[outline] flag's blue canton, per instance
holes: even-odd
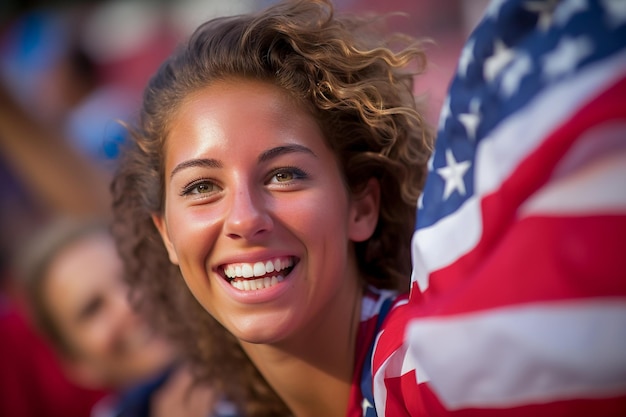
[[[579,68],[588,66],[626,47],[626,0],[514,0],[510,1],[492,1],[483,20],[471,35],[460,57],[455,77],[450,88],[452,100],[447,99],[441,112],[435,153],[429,162],[429,172],[426,187],[418,203],[417,229],[428,227],[458,209],[474,193],[474,165],[476,145],[501,121],[530,102],[537,93],[547,85],[563,79]]]

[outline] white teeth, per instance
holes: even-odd
[[[252,266],[249,264],[243,264],[241,268],[242,270],[242,276],[245,278],[249,278],[253,276],[254,274],[254,272]]]
[[[224,274],[229,278],[243,277],[245,278],[260,277],[273,272],[278,272],[293,265],[293,261],[290,257],[286,259],[280,259],[270,260],[263,262],[257,262],[253,264],[245,263],[226,265],[224,267]]]
[[[225,274],[228,278],[232,278],[236,277],[234,268],[232,266],[228,266],[224,268],[224,272]]]
[[[253,264],[244,263],[227,265],[224,266],[224,273],[230,280],[231,285],[235,288],[241,291],[249,291],[260,290],[265,288],[269,288],[279,283],[284,280],[284,276],[277,273],[286,268],[293,266],[293,260],[290,258],[284,258],[282,259],[276,259],[263,262],[257,262]],[[277,274],[272,276],[268,275],[275,271]],[[254,277],[260,277],[255,279],[249,279]],[[237,280],[236,278],[247,278]]]
[[[266,277],[250,280],[235,280],[231,281],[231,285],[235,288],[242,291],[249,291],[258,290],[271,287],[283,281],[284,277],[280,275],[270,277]]]
[[[264,263],[260,262],[256,262],[253,267],[254,276],[256,277],[261,276],[266,274],[266,268]]]

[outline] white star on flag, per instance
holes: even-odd
[[[512,50],[506,47],[506,45],[499,39],[494,42],[494,50],[493,55],[485,60],[483,72],[485,80],[492,81],[509,62],[514,58],[514,54]]]
[[[515,58],[515,59],[503,75],[501,83],[501,90],[504,97],[507,98],[511,97],[514,93],[518,91],[521,81],[524,77],[532,72],[532,60],[527,53],[522,53]]]
[[[524,5],[525,9],[532,12],[538,13],[539,15],[537,26],[540,30],[545,31],[551,26],[553,18],[553,13],[556,7],[560,0],[550,0],[546,1],[533,1],[529,2]]]
[[[476,137],[476,130],[481,118],[479,110],[480,103],[478,99],[473,99],[469,104],[469,113],[465,113],[459,114],[458,118],[465,128],[469,139],[473,141]]]
[[[553,51],[544,56],[543,61],[543,69],[545,77],[550,78],[555,78],[573,70],[581,60],[590,55],[593,51],[593,46],[591,40],[586,37],[582,36],[576,38],[564,37]]]
[[[466,195],[466,190],[463,177],[471,165],[470,161],[457,162],[451,150],[446,148],[446,160],[447,166],[437,169],[437,173],[445,180],[445,186],[443,198],[445,201],[456,189],[462,195]]]
[[[362,402],[362,411],[364,416],[365,416],[368,409],[373,409],[373,405],[371,404],[367,398],[364,398]]]

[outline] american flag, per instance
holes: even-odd
[[[379,416],[502,416],[626,416],[626,0],[517,0],[492,2],[465,45],[441,115],[435,153],[429,163],[429,175],[419,206],[412,248],[414,266],[410,304],[393,312],[379,338],[373,361],[375,406]]]

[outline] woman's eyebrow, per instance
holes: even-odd
[[[175,166],[170,175],[170,179],[178,172],[184,169],[192,167],[201,167],[218,168],[222,168],[223,166],[222,162],[216,159],[208,158],[199,158],[197,159],[193,159],[182,162]]]
[[[306,153],[318,157],[310,148],[297,144],[288,144],[290,145],[279,146],[265,151],[259,155],[258,160],[260,162],[264,162],[285,154],[299,152]],[[199,158],[183,161],[174,167],[170,175],[170,179],[178,172],[184,169],[194,167],[223,168],[223,163],[219,160],[211,158]]]
[[[307,153],[313,156],[318,157],[310,148],[297,144],[288,144],[290,145],[279,146],[265,151],[259,155],[258,160],[260,162],[265,162],[269,160],[285,154],[297,152]]]

